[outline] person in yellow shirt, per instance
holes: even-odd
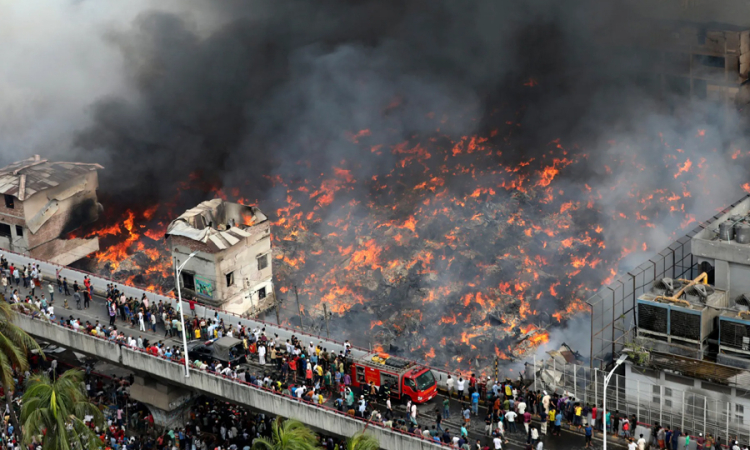
[[[582,427],[582,408],[578,402],[574,406],[575,415],[574,420],[574,425],[578,427],[579,432]]]
[[[555,421],[555,417],[556,413],[554,408],[550,408],[548,414],[548,418],[549,426],[554,427]],[[542,423],[542,434],[546,435],[547,433],[547,423],[545,422],[546,423]]]

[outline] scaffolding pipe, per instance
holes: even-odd
[[[726,440],[725,442],[729,443],[729,436],[730,416],[730,405],[728,401],[727,403],[727,411],[726,430]]]
[[[619,410],[619,375],[616,375],[616,393],[615,398],[616,410],[620,411]],[[605,394],[606,396],[606,391]]]
[[[708,397],[704,396],[704,402],[703,421],[704,424],[703,429],[703,435],[706,436],[706,426],[707,428],[706,421],[707,402],[707,398]]]
[[[659,386],[660,390],[659,415],[659,423],[663,425],[662,414],[662,410],[664,402],[664,386]]]
[[[595,408],[598,403],[599,405],[598,398],[598,384],[597,375],[598,369],[594,369],[594,384],[595,390],[594,405]]]
[[[683,389],[682,394],[682,398],[681,425],[681,430],[684,434],[684,430],[685,410],[685,392]]]
[[[636,417],[640,417],[640,380],[636,380],[637,385],[636,386],[636,406],[637,408]],[[636,425],[637,424],[632,424],[634,430]]]

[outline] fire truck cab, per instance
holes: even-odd
[[[391,356],[385,353],[371,353],[359,359],[355,359],[350,366],[352,385],[360,389],[365,388],[372,382],[379,390],[383,386],[390,386],[392,398],[403,399],[409,398],[415,403],[419,404],[429,401],[437,395],[437,382],[431,370],[413,362]]]

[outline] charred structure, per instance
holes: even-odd
[[[239,314],[260,312],[273,306],[275,297],[272,278],[270,221],[258,208],[224,201],[218,198],[203,202],[185,212],[169,224],[167,231],[168,246],[177,265],[186,260],[191,253],[198,251],[197,255],[189,260],[181,274],[181,287],[203,303]]]
[[[0,193],[5,197],[0,206],[0,247],[65,266],[99,250],[98,237],[86,239],[74,238],[66,239],[60,237],[81,226],[97,220],[101,207],[97,200],[98,175],[96,169],[103,169],[101,165],[72,162],[51,162],[36,155],[31,158],[16,162],[0,170]]]
[[[659,49],[652,65],[650,47],[673,45],[654,27],[638,30],[628,8],[608,2],[395,2],[305,2],[290,9],[277,2],[260,1],[266,15],[241,5],[216,7],[217,25],[196,26],[178,13],[145,11],[111,35],[134,95],[101,96],[93,106],[92,125],[76,134],[75,145],[89,159],[105,154],[128,177],[112,176],[102,182],[118,211],[98,233],[116,243],[97,255],[100,271],[122,281],[167,291],[173,288],[172,265],[162,239],[170,222],[185,209],[213,196],[246,204],[260,204],[273,215],[276,289],[285,302],[279,318],[292,326],[322,326],[321,314],[331,314],[333,336],[363,345],[394,345],[411,357],[454,368],[482,367],[496,358],[516,359],[554,337],[570,317],[588,309],[582,300],[664,239],[663,230],[688,229],[709,207],[706,199],[726,198],[738,189],[737,174],[750,155],[740,148],[722,156],[722,150],[735,136],[731,121],[721,130],[703,119],[718,114],[711,88],[728,101],[743,71],[742,28],[695,26],[685,33],[688,61],[670,66],[671,49]],[[654,107],[658,96],[682,107],[680,121]],[[656,76],[657,93],[638,82],[648,73]],[[617,55],[611,40],[639,50]],[[179,236],[189,242],[177,259],[183,261],[192,245],[210,245]],[[226,273],[208,270],[217,285],[226,285]],[[671,79],[677,66],[692,90],[685,92],[685,81]],[[699,74],[698,64],[712,69]],[[654,177],[654,167],[667,175]]]

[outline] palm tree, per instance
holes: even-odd
[[[83,421],[86,416],[93,416],[94,425],[102,426],[104,422],[102,412],[90,402],[82,386],[84,373],[77,369],[67,371],[54,381],[46,374],[36,374],[27,381],[21,412],[21,421],[26,432],[23,444],[28,445],[31,441],[32,436],[41,436],[42,448],[52,450],[68,450],[72,448],[85,449],[101,448],[102,443],[96,434]]]
[[[42,357],[45,357],[38,344],[23,330],[13,323],[16,316],[16,309],[27,308],[36,310],[35,306],[21,303],[10,304],[0,298],[0,383],[3,387],[6,403],[9,407],[11,421],[18,436],[22,438],[22,432],[12,402],[15,385],[13,373],[14,368],[20,373],[25,372],[29,367],[27,356],[29,350],[36,349]]]
[[[270,439],[261,437],[256,439],[253,444],[253,450],[315,450],[319,449],[316,434],[302,423],[293,419],[284,420],[277,418],[272,424],[272,438]]]
[[[365,434],[364,431],[360,431],[352,436],[347,442],[347,450],[377,450],[380,448],[378,439],[373,436],[369,434]]]

